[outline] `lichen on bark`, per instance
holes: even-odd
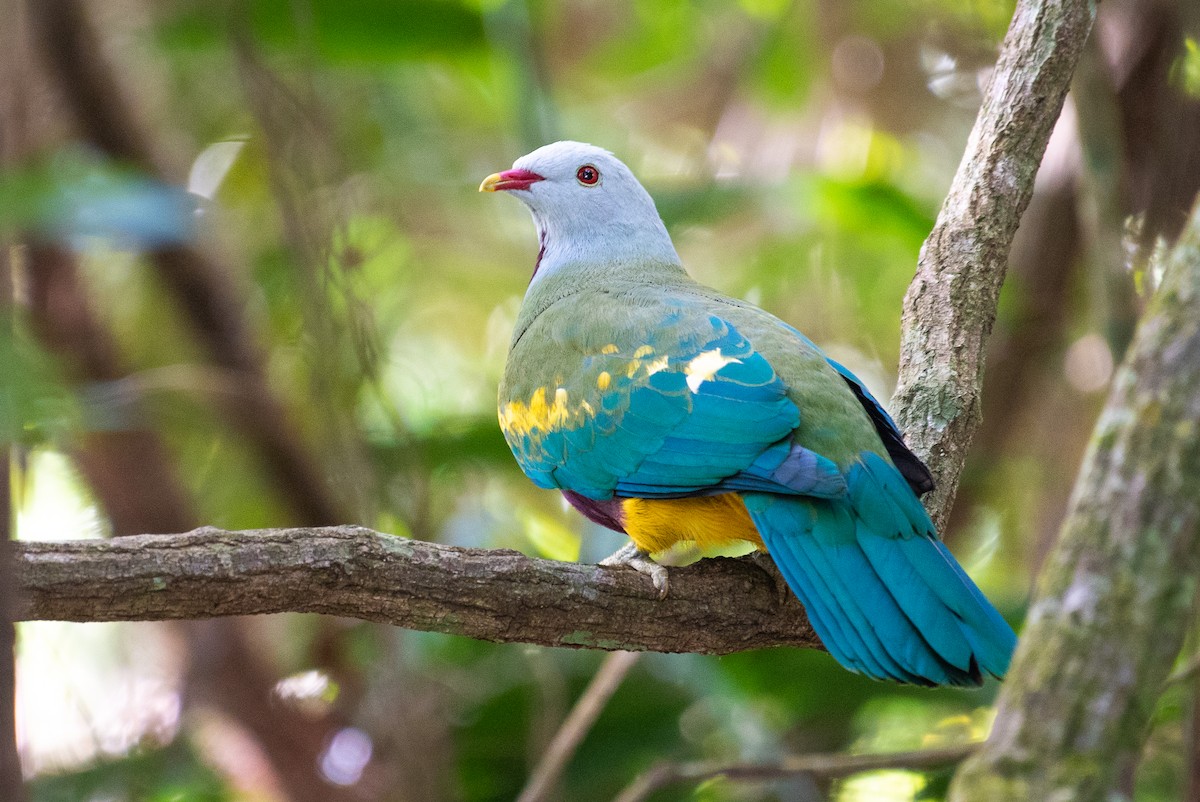
[[[1110,800],[1119,769],[1136,760],[1147,723],[1192,617],[1200,562],[1200,206],[1196,207],[1188,229],[1169,259],[1162,284],[1149,305],[1094,432],[1059,541],[1044,568],[1009,678],[1001,693],[994,731],[984,748],[961,769],[950,797],[956,802],[1027,799]]]

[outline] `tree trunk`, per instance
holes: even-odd
[[[966,802],[994,800],[1109,800],[1122,767],[1135,763],[1146,727],[1190,620],[1200,568],[1200,331],[1200,205],[1171,256],[1161,286],[1145,314],[1098,423],[1056,548],[1046,563],[1009,678],[1001,694],[993,734],[981,752],[962,767],[953,785],[951,799]]]

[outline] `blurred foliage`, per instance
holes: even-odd
[[[512,199],[477,195],[478,180],[548,140],[570,137],[610,147],[645,180],[693,276],[794,322],[887,399],[898,356],[901,300],[974,116],[980,86],[1013,8],[1011,0],[828,3],[815,0],[571,0],[256,0],[244,3],[134,2],[90,5],[123,84],[158,144],[189,178],[190,196],[59,139],[38,140],[37,154],[0,174],[0,231],[31,230],[66,239],[78,252],[91,306],[105,322],[205,524],[233,528],[284,525],[293,519],[258,456],[215,410],[238,391],[206,364],[205,350],[139,248],[190,236],[226,259],[241,308],[267,354],[268,377],[358,523],[457,545],[516,548],[558,558],[596,559],[620,544],[521,477],[495,425],[495,386],[537,246],[528,216]],[[571,761],[560,799],[606,800],[659,760],[769,760],[809,751],[909,749],[983,737],[994,691],[916,690],[872,682],[844,671],[824,653],[774,650],[716,658],[654,654],[638,663]],[[449,799],[510,800],[602,658],[598,654],[488,644],[351,623],[284,616],[261,624],[258,645],[283,677],[318,670],[339,690],[304,702],[337,711],[369,736],[392,777],[418,764]],[[1034,555],[1041,554],[1100,396],[1063,383],[1061,345],[1044,365],[1045,385],[992,461],[970,466],[971,506],[947,539],[1011,621],[1021,620]],[[75,385],[30,334],[18,269],[16,318],[0,327],[0,432],[26,449],[17,468],[63,470],[37,454],[69,453],[104,411],[106,396]],[[36,779],[36,801],[275,799],[270,788],[247,792],[235,766],[204,745],[186,708],[171,742]],[[674,787],[653,799],[940,799],[948,776],[890,772],[820,788],[808,783]],[[1157,801],[1177,792],[1186,694],[1161,709],[1138,798]],[[1084,293],[1065,310],[1072,332],[1103,330],[1096,304]],[[33,767],[58,766],[61,746],[51,738],[24,744]],[[56,671],[89,672],[88,652],[59,644]],[[1195,84],[1195,42],[1190,40],[1176,70],[1182,86]],[[88,697],[63,731],[99,727]],[[63,536],[39,529],[37,510],[25,509],[20,537]],[[25,654],[46,648],[38,624],[21,628]],[[1020,299],[1020,280],[1006,290],[999,328]],[[400,781],[371,798],[405,799]],[[125,643],[145,631],[130,625],[112,630]],[[145,668],[132,656],[120,670],[135,679]],[[26,697],[22,709],[37,717],[39,698]]]
[[[70,432],[79,430],[78,411],[55,363],[22,328],[17,327],[10,315],[0,315],[0,364],[4,365],[5,381],[0,388],[0,436],[5,442],[32,446],[58,440]]]
[[[1172,77],[1175,83],[1184,91],[1194,97],[1200,96],[1200,43],[1194,37],[1185,37],[1183,44],[1183,51],[1176,61],[1172,66]]]
[[[80,802],[84,800],[108,800],[112,802],[232,802],[235,798],[218,775],[200,759],[182,738],[164,747],[139,747],[123,758],[101,762],[86,768],[61,775],[49,775],[35,779],[30,788],[32,802]]]
[[[95,240],[110,241],[124,247],[156,247],[188,240],[192,234],[195,199],[180,188],[171,187],[72,150],[55,153],[46,163],[28,165],[0,176],[0,223],[11,232],[18,229],[50,238],[63,238],[82,249]]]

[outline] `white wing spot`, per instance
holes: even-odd
[[[647,375],[651,376],[668,368],[669,364],[669,358],[666,354],[646,363],[645,364]]]
[[[700,387],[704,381],[712,381],[715,375],[725,366],[732,363],[741,363],[740,359],[724,356],[718,349],[703,352],[688,362],[684,371],[687,376],[686,382],[690,390],[694,393],[698,393]]]

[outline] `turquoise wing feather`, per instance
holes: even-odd
[[[874,677],[926,685],[979,685],[984,672],[999,677],[1006,672],[1016,639],[1013,632],[937,538],[932,523],[899,471],[878,454],[867,454],[847,473],[848,493],[845,498],[826,500],[791,499],[772,494],[748,493],[743,498],[768,549],[788,583],[803,603],[826,648],[843,664]]]
[[[511,356],[542,366],[533,380],[505,382],[499,416],[506,440],[524,471],[538,486],[570,490],[598,500],[616,496],[665,498],[745,490],[832,495],[845,493],[845,481],[835,463],[790,441],[799,423],[799,411],[773,367],[730,322],[699,309],[681,307],[659,317],[663,325],[637,327],[624,336],[619,329],[609,332],[608,343],[564,342],[575,330],[569,323],[557,339],[556,352],[568,351],[576,357],[574,369],[564,366],[555,372],[554,355],[542,355],[535,346]]]

